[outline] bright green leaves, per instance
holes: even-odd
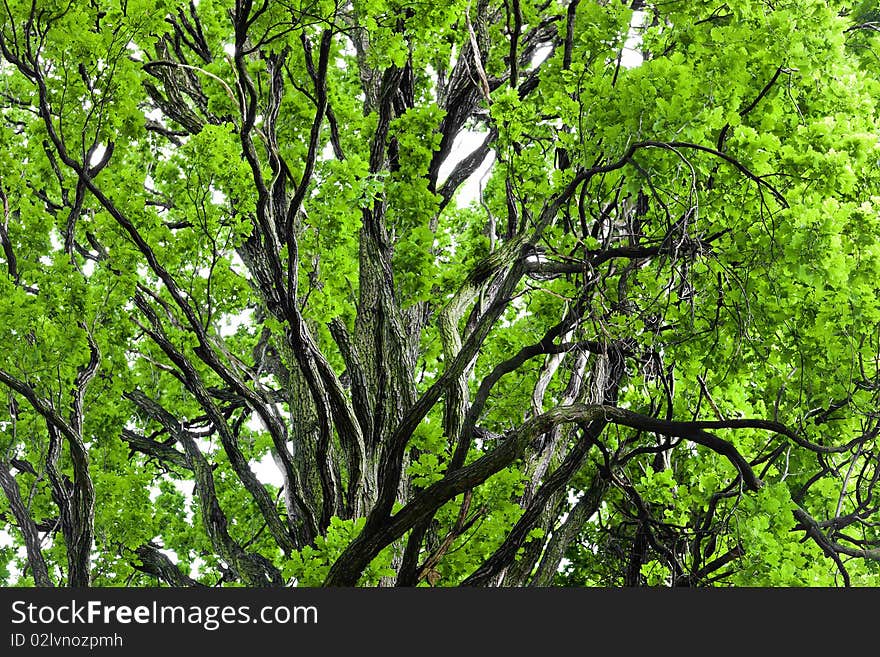
[[[347,546],[349,542],[355,538],[362,529],[365,522],[364,518],[349,521],[333,518],[326,535],[318,538],[313,546],[308,546],[290,556],[283,570],[284,578],[301,587],[311,587],[320,586],[324,580],[331,565]],[[394,577],[395,571],[389,567],[395,550],[392,545],[379,554],[367,568],[359,584],[366,586],[377,586],[381,577]]]
[[[409,55],[409,51],[405,37],[400,27],[402,22],[394,3],[386,0],[372,0],[371,2],[355,3],[356,10],[369,37],[370,48],[367,61],[370,66],[379,69],[383,69],[389,66],[401,68],[405,65]]]
[[[367,162],[355,154],[343,160],[331,160],[322,163],[319,170],[321,202],[310,205],[308,211],[308,221],[298,240],[299,249],[302,254],[300,269],[300,294],[304,299],[307,294],[310,314],[323,325],[337,317],[350,318],[357,288],[358,260],[358,238],[361,228],[361,216],[363,208],[369,207],[384,190],[384,176],[370,175]]]
[[[441,135],[437,130],[444,115],[443,111],[433,103],[408,110],[392,122],[390,128],[390,136],[397,141],[399,176],[406,176],[408,180],[424,176],[433,157],[434,152],[440,145]]]
[[[461,1],[418,5],[398,0],[359,0],[353,4],[354,12],[367,36],[368,49],[365,53],[365,61],[369,66],[380,70],[390,66],[402,68],[411,57],[421,71],[425,66],[433,66],[435,70],[448,65],[451,48],[454,41],[454,28],[457,21],[459,30],[464,29],[459,20],[467,3]]]
[[[424,488],[441,479],[443,476],[445,468],[436,454],[430,453],[424,453],[408,467],[408,473],[414,486]]]
[[[397,280],[404,297],[409,303],[426,300],[432,295],[432,285],[434,281],[435,261],[433,254],[434,233],[426,226],[419,226],[410,230],[396,251],[395,256],[395,262],[400,271]]]
[[[30,585],[30,581],[26,584],[22,582],[17,578],[13,579],[10,567],[11,564],[16,564],[17,569],[20,573],[23,570],[24,564],[16,563],[17,560],[14,548],[9,546],[5,546],[0,549],[0,584],[7,587],[18,585],[21,586],[26,585]]]
[[[417,427],[410,442],[413,458],[407,469],[407,473],[415,487],[425,488],[442,478],[446,471],[450,453],[448,440],[444,435],[441,422],[435,417],[429,416]]]
[[[45,92],[55,117],[63,116],[65,120],[56,122],[55,129],[71,156],[83,162],[93,145],[124,141],[138,134],[143,124],[143,115],[138,106],[143,94],[139,88],[139,65],[130,58],[132,45],[162,17],[161,8],[154,2],[131,2],[123,16],[118,7],[107,10],[94,3],[58,3],[55,8],[41,7],[37,30],[44,33],[38,49],[30,50],[28,57],[34,56],[42,69],[49,63],[64,61],[70,67],[61,75],[44,75]],[[15,21],[9,27],[16,42],[22,43],[24,23]],[[27,8],[11,9],[14,16],[27,16]],[[34,62],[26,61],[25,68],[31,68]]]
[[[671,469],[664,469],[656,472],[649,466],[639,482],[643,492],[643,498],[646,502],[664,505],[672,505],[677,495],[676,491],[677,485]]]
[[[490,111],[492,117],[497,124],[508,128],[507,136],[512,141],[518,141],[522,136],[524,112],[525,108],[516,91],[508,87],[502,87],[493,97]]]
[[[178,201],[169,212],[169,221],[180,221],[199,211],[202,215],[202,232],[219,232],[221,215],[231,207],[240,223],[243,217],[255,211],[256,203],[250,170],[241,158],[238,137],[231,131],[229,126],[205,126],[198,134],[192,137],[168,160],[158,162],[153,175],[158,191]],[[243,227],[233,236],[238,240],[245,238],[247,229]]]
[[[439,147],[441,136],[437,129],[444,114],[435,104],[409,110],[393,121],[389,131],[391,139],[397,150],[396,155],[397,161],[385,186],[385,197],[388,201],[387,217],[395,247],[394,262],[398,285],[408,304],[430,297],[435,268],[434,234],[430,227],[434,223],[440,198],[429,190],[427,173],[435,151]]]
[[[454,586],[473,573],[475,563],[480,563],[491,555],[500,546],[507,528],[511,527],[520,517],[522,509],[517,502],[524,489],[523,473],[517,468],[508,468],[496,474],[475,492],[467,507],[468,517],[476,519],[476,523],[467,532],[455,539],[447,552],[436,568],[440,586]],[[462,498],[455,498],[438,511],[437,520],[441,531],[449,531],[454,527],[460,515],[463,502]]]
[[[250,291],[246,281],[233,267],[234,249],[242,243],[252,231],[252,214],[257,206],[249,170],[240,157],[236,137],[227,126],[206,126],[201,132],[188,140],[174,156],[156,164],[150,182],[160,198],[174,199],[173,204],[159,216],[140,215],[153,226],[141,224],[137,226],[161,256],[162,260],[173,273],[190,298],[201,300],[198,305],[206,323],[220,320],[224,314],[239,313],[250,301]]]
[[[80,274],[59,258],[34,276],[33,283],[41,292],[37,295],[31,295],[5,281],[0,288],[7,288],[0,301],[0,329],[4,345],[3,358],[5,369],[29,381],[46,397],[67,394],[75,376],[75,367],[87,363],[89,358],[85,329],[93,330],[96,320],[100,321],[95,304],[97,295],[85,285]]]
[[[614,99],[602,123],[608,127],[607,139],[613,144],[618,144],[621,137],[635,141],[651,139],[665,141],[681,140],[690,141],[702,141],[706,135],[721,128],[724,116],[722,110],[699,84],[699,79],[695,74],[693,60],[688,60],[680,55],[650,60],[623,75],[613,94]],[[619,121],[613,121],[615,109],[618,113]]]
[[[752,586],[826,586],[832,584],[834,576],[833,564],[821,558],[821,551],[813,542],[803,542],[798,534],[791,531],[793,505],[787,488],[783,483],[764,487],[757,495],[744,498],[733,514],[737,538],[742,546],[744,555],[741,559],[740,570],[733,576],[734,584]]]
[[[229,565],[206,531],[192,472],[180,462],[179,428],[197,438],[232,540],[280,566],[288,582],[316,586],[366,525],[348,516],[346,490],[332,520],[285,558],[234,470],[217,430],[230,431],[247,464],[266,463],[277,443],[290,449],[301,495],[312,512],[325,502],[314,444],[326,428],[333,476],[349,485],[359,452],[337,419],[362,421],[365,475],[372,486],[386,439],[410,406],[449,367],[435,316],[486,257],[525,243],[495,274],[526,268],[517,286],[494,298],[502,278],[488,279],[456,321],[465,342],[482,331],[481,318],[501,307],[463,379],[473,400],[482,382],[523,348],[537,344],[564,316],[572,319],[546,349],[499,378],[480,412],[465,463],[486,455],[533,415],[565,403],[609,399],[633,411],[678,421],[776,417],[819,445],[841,445],[858,435],[876,404],[880,189],[875,66],[855,50],[875,37],[844,35],[850,22],[821,0],[776,4],[733,0],[717,8],[678,3],[635,13],[626,2],[577,2],[569,41],[566,4],[531,1],[416,4],[395,0],[258,3],[237,46],[229,3],[130,1],[122,4],[43,2],[41,66],[49,126],[34,109],[41,98],[33,75],[4,63],[0,150],[5,240],[0,261],[0,365],[69,415],[72,388],[95,340],[103,364],[84,396],[84,428],[99,505],[95,515],[97,585],[132,581],[132,551],[150,540],[207,583],[226,582]],[[740,490],[730,459],[694,442],[612,425],[604,429],[586,462],[515,550],[514,571],[559,534],[577,494],[608,487],[567,553],[570,583],[668,585],[694,569],[701,583],[783,585],[833,582],[834,569],[793,520],[793,500],[821,520],[854,511],[867,486],[843,481],[853,450],[821,457],[766,430],[712,430],[751,463],[765,484],[757,493]],[[429,583],[458,584],[499,548],[522,513],[523,496],[535,492],[583,435],[563,426],[551,451],[537,439],[522,460],[439,508],[419,556],[436,556]],[[449,126],[492,135],[494,166],[470,207],[441,206],[438,152]],[[448,472],[452,438],[444,434],[447,392],[417,425],[399,490],[422,496]],[[0,404],[21,409],[0,418],[0,451],[37,462],[47,449],[46,423],[20,394],[7,394]],[[56,151],[93,166],[109,143],[116,144],[108,166],[92,176],[105,197],[84,189]],[[406,534],[378,555],[360,580],[369,586],[393,577]],[[39,520],[58,514],[46,481],[18,473]],[[125,429],[175,451],[172,467],[119,439]],[[280,523],[307,525],[278,486],[265,486]],[[4,34],[23,34],[28,3],[12,2]],[[280,414],[275,441],[254,418],[258,401]],[[332,31],[327,80],[315,79],[323,31]],[[173,420],[132,404],[134,389],[162,404]],[[45,549],[55,572],[67,557],[61,539]],[[699,573],[708,563],[729,558],[729,571]],[[354,497],[365,515],[375,490]],[[328,333],[332,320],[341,320],[352,334]],[[289,218],[285,212],[293,195],[303,202]],[[866,581],[871,571],[854,568],[853,581]],[[317,160],[306,163],[315,129]],[[290,340],[300,312],[302,339]],[[59,467],[73,474],[67,451]]]
[[[195,181],[190,174],[185,176],[189,183],[198,182],[197,193],[205,194],[213,185],[227,197],[230,203],[238,213],[245,214],[253,212],[256,204],[250,170],[241,157],[241,148],[236,134],[227,126],[206,126],[199,134],[192,137],[179,152],[179,158],[172,159],[172,164],[178,166],[181,173],[198,172]]]

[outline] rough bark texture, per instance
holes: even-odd
[[[605,536],[616,552],[617,582],[644,585],[643,567],[652,560],[664,562],[675,584],[700,584],[745,554],[741,545],[715,550],[715,541],[728,527],[714,515],[727,498],[762,490],[766,469],[791,446],[819,459],[823,474],[849,467],[858,498],[849,514],[841,513],[846,491],[840,493],[837,518],[820,522],[799,505],[792,522],[846,573],[843,557],[879,558],[874,543],[848,541],[840,529],[868,521],[878,478],[868,445],[878,433],[872,425],[844,445],[818,445],[778,420],[698,418],[713,399],[701,378],[691,419],[678,419],[672,367],[651,341],[670,329],[662,312],[693,301],[692,272],[727,231],[707,235],[696,227],[698,182],[695,160],[728,170],[755,189],[762,206],[788,207],[773,177],[758,174],[726,150],[727,125],[714,146],[633,134],[617,151],[598,143],[589,159],[562,144],[584,126],[566,125],[530,142],[529,130],[546,130],[558,117],[536,115],[513,130],[496,103],[523,103],[541,92],[541,74],[565,77],[574,67],[581,7],[578,0],[531,20],[521,2],[475,1],[443,29],[454,50],[429,73],[414,42],[415,9],[377,18],[344,1],[320,20],[289,8],[280,21],[269,4],[238,0],[223,17],[228,43],[205,35],[196,2],[170,16],[140,63],[142,110],[163,116],[146,120],[143,135],[163,148],[180,147],[216,127],[231,135],[246,170],[246,197],[194,203],[193,215],[176,222],[163,220],[181,199],[164,199],[144,182],[145,205],[162,209],[146,216],[101,174],[116,163],[104,105],[116,89],[102,72],[77,71],[101,111],[83,120],[77,144],[62,113],[64,90],[40,49],[55,19],[35,7],[0,30],[0,53],[31,90],[23,109],[36,119],[58,191],[34,187],[35,202],[60,223],[66,257],[79,272],[84,258],[110,278],[140,268],[127,308],[130,344],[112,361],[147,363],[154,373],[112,400],[131,414],[115,435],[138,465],[191,478],[203,532],[226,581],[252,586],[288,585],[283,564],[332,533],[338,520],[363,523],[328,565],[323,585],[357,586],[375,558],[389,548],[394,576],[382,576],[380,585],[436,584],[443,564],[492,511],[475,502],[490,480],[515,466],[523,476],[514,519],[459,584],[474,586],[548,586],[607,501],[626,519]],[[88,356],[49,388],[0,363],[0,380],[13,403],[24,405],[41,420],[42,462],[13,474],[14,449],[0,458],[0,484],[27,553],[29,574],[37,586],[92,585],[96,498],[91,451],[101,435],[85,430],[89,396],[114,344],[98,345],[92,327],[78,324]],[[487,246],[469,268],[450,267],[452,281],[431,281],[431,295],[408,293],[401,256],[416,231],[463,246],[454,195],[491,153],[502,178],[491,199],[478,199]],[[675,450],[705,453],[722,462],[729,475],[685,542],[628,478],[627,463],[669,472]],[[353,154],[365,168],[344,182],[367,189],[343,218],[358,245],[344,308],[328,319],[316,309],[322,278],[321,231],[342,209],[320,205],[334,173],[323,160],[345,164]],[[238,262],[256,330],[246,350],[219,330],[210,312],[222,300],[198,289],[185,264],[165,260],[174,236],[204,244],[212,267]],[[418,139],[437,143],[411,187],[431,196],[416,228],[401,219],[407,209],[387,191],[402,179],[409,135],[400,126],[428,108],[441,118]],[[199,585],[150,542],[123,553],[133,569],[173,586]],[[15,216],[2,178],[0,239],[10,283],[35,299],[41,292],[23,279],[8,224]],[[423,454],[414,441],[431,421],[442,425],[437,471],[428,484],[417,481],[411,468]],[[22,493],[31,476],[48,481],[59,520],[50,530],[35,521]],[[254,473],[251,421],[258,426],[283,483],[276,492]],[[505,328],[533,311],[537,307],[535,341],[509,350],[496,345]],[[371,133],[348,132],[338,110],[353,83]],[[744,453],[730,430],[762,431],[781,444],[770,455]],[[494,410],[510,381],[524,388],[526,402],[501,422]],[[440,178],[464,129],[482,128],[481,142]],[[63,539],[67,565],[61,575],[43,557],[47,535],[57,531]],[[650,157],[668,157],[687,174],[671,183],[641,164]],[[229,500],[233,488],[259,528],[243,539]],[[643,298],[639,272],[648,268],[663,280],[661,302]],[[619,403],[619,392],[633,379],[652,391],[638,407]],[[785,70],[780,68],[739,114],[743,119],[769,95]],[[572,283],[558,309],[542,312],[543,295],[561,297],[546,281]],[[210,204],[222,206],[217,226],[197,232]],[[541,148],[547,170],[535,175],[524,152]],[[716,313],[706,333],[717,329],[725,302],[719,272]],[[384,37],[404,54],[389,61],[374,42]],[[663,187],[684,182],[690,190],[666,204]],[[108,222],[102,235],[85,226],[96,215]],[[427,262],[447,257],[429,238]],[[438,515],[455,503],[454,519],[442,526]],[[228,229],[232,237],[219,248],[216,234]],[[127,248],[134,265],[113,259]],[[851,460],[827,466],[829,454]],[[613,334],[628,322],[632,336]]]

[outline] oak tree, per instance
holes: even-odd
[[[876,7],[870,2],[720,0],[706,3],[599,0],[88,0],[5,0],[0,11],[0,247],[0,523],[0,582],[40,586],[216,586],[871,585],[880,581],[879,415],[880,301],[880,194]]]

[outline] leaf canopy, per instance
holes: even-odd
[[[880,158],[875,6],[873,2],[622,2],[618,0],[454,0],[436,4],[399,0],[137,0],[76,2],[7,0],[0,11],[0,247],[0,583],[27,586],[274,585],[529,586],[865,586],[880,583],[879,398],[880,388]]]

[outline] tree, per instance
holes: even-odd
[[[0,339],[0,474],[4,581],[36,586],[177,585],[865,585],[880,582],[879,443],[880,276],[877,80],[871,3],[824,2],[624,3],[617,0],[334,1],[6,0],[0,32],[2,117]]]

